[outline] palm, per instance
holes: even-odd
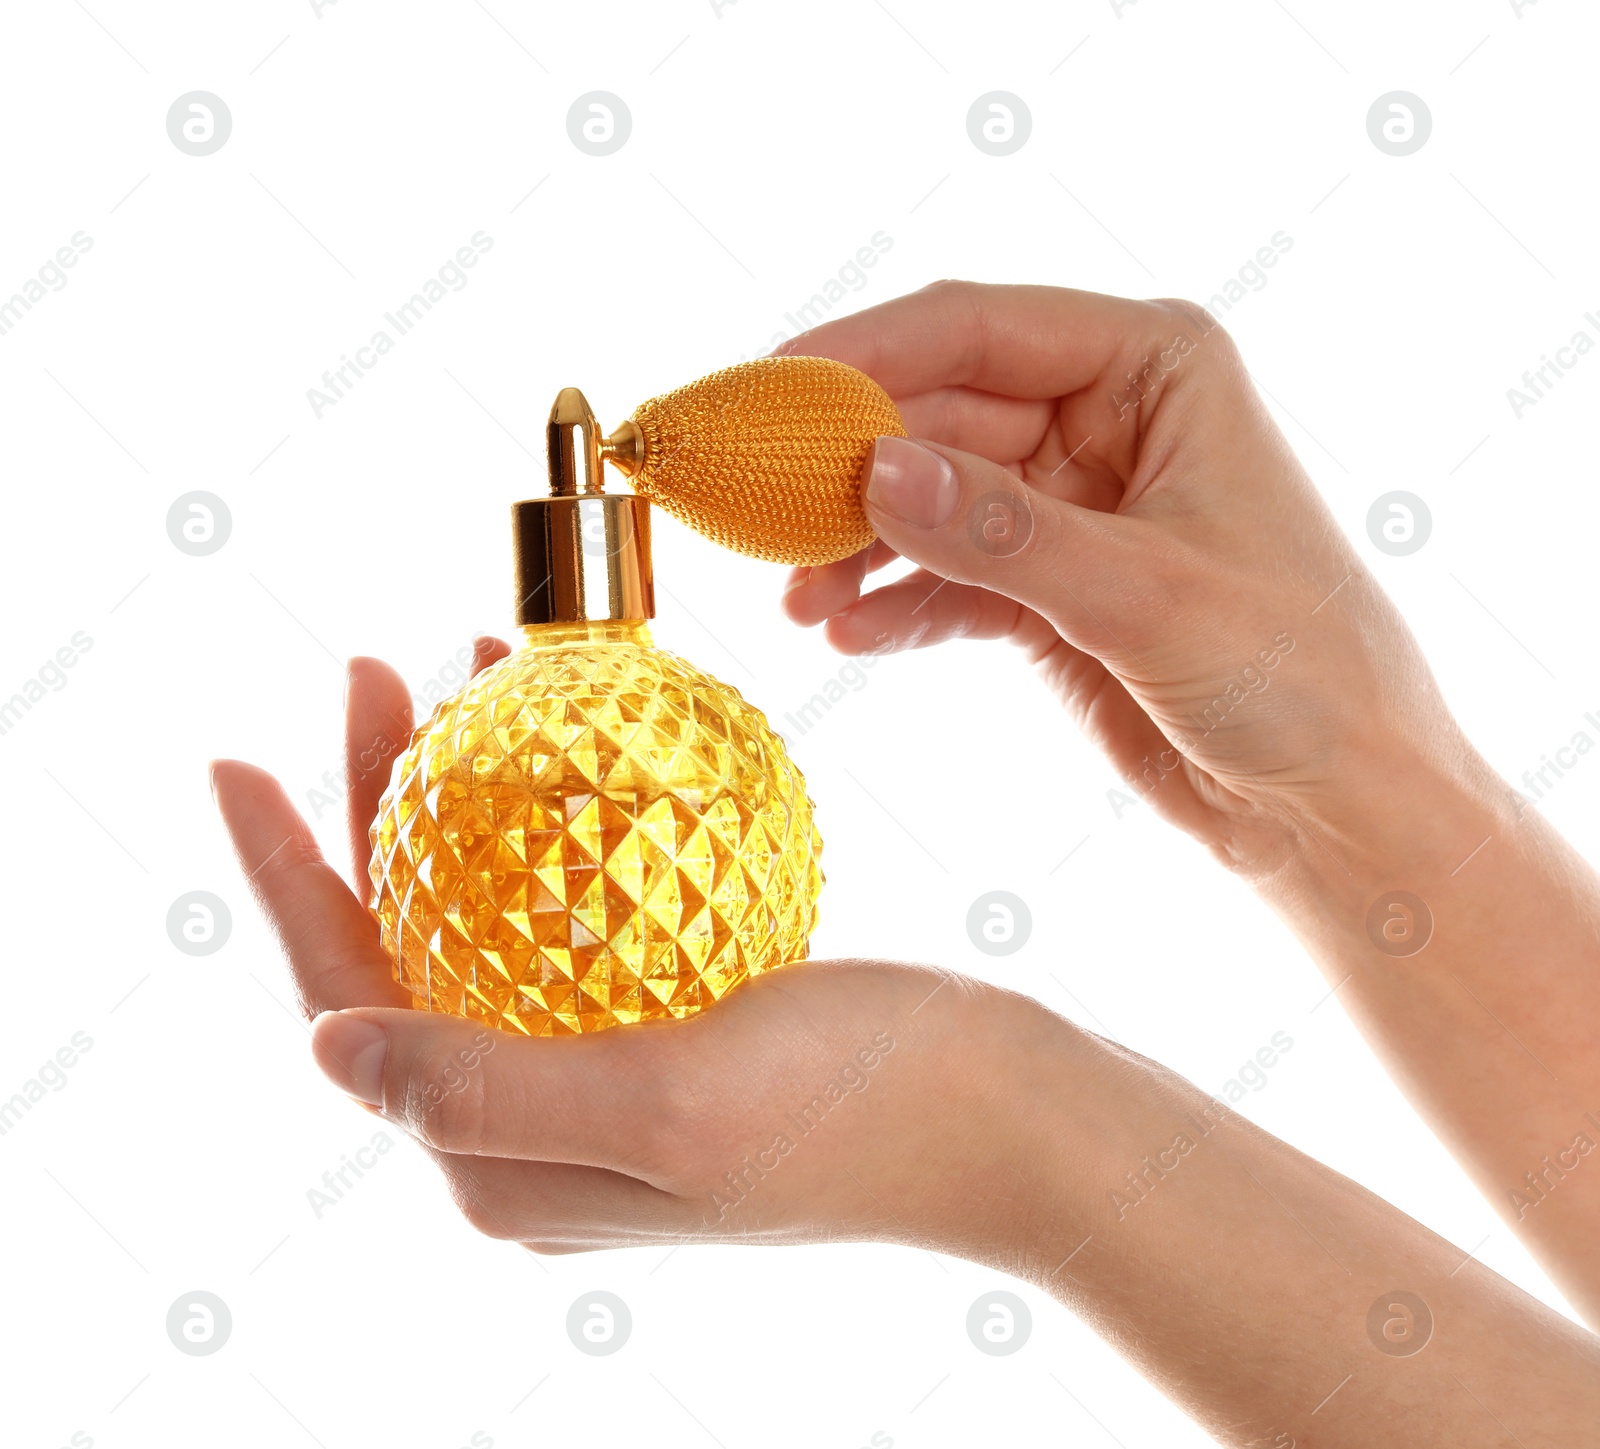
[[[874,1165],[875,1143],[912,1132],[961,1038],[974,1036],[953,1007],[961,987],[924,1012],[953,979],[919,967],[867,962],[803,962],[753,979],[712,1010],[683,1022],[656,1022],[590,1036],[538,1042],[410,1008],[371,916],[353,891],[321,860],[308,829],[270,775],[227,761],[215,766],[214,787],[240,856],[285,946],[299,999],[307,1015],[371,1008],[397,1032],[425,1033],[424,1063],[433,1077],[463,1039],[503,1071],[508,1063],[549,1078],[552,1090],[510,1112],[480,1092],[449,1093],[421,1110],[409,1094],[384,1106],[429,1147],[470,1219],[484,1231],[554,1252],[627,1242],[676,1242],[688,1237],[805,1240],[827,1235],[875,1236],[889,1230],[874,1207],[879,1195],[902,1197],[921,1165]],[[366,879],[368,830],[393,760],[411,731],[409,695],[396,673],[375,660],[357,660],[347,697],[350,835],[355,881]],[[552,1145],[539,1136],[558,1121],[582,1127],[572,1139]],[[478,668],[506,652],[498,641],[481,642]],[[750,1189],[781,1164],[781,1183],[759,1194]],[[594,1203],[607,1205],[594,1230]]]

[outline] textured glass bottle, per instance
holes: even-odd
[[[692,1015],[753,974],[806,957],[821,885],[820,843],[803,779],[762,714],[728,686],[652,644],[646,620],[653,614],[647,502],[601,490],[598,431],[582,395],[569,388],[558,397],[549,428],[552,496],[516,505],[520,649],[480,674],[415,732],[371,830],[373,907],[400,980],[419,1005],[537,1036],[581,1032],[649,1019]]]

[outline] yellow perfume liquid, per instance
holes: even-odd
[[[749,976],[806,956],[821,886],[820,843],[803,779],[762,714],[733,689],[651,643],[648,627],[637,620],[529,625],[521,648],[477,677],[414,735],[372,830],[374,903],[385,945],[416,1004],[539,1037],[696,1013]]]

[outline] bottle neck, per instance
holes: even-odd
[[[524,625],[520,630],[524,649],[558,646],[585,646],[603,644],[630,644],[651,648],[653,642],[648,623],[642,620],[606,620],[539,623]]]

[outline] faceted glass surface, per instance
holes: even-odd
[[[763,716],[733,689],[654,645],[642,623],[531,625],[522,648],[479,675],[414,733],[371,830],[373,909],[400,980],[420,1006],[539,1036],[585,1032],[646,1019],[690,1016],[753,974],[806,957],[822,882],[820,845],[803,779]]]

